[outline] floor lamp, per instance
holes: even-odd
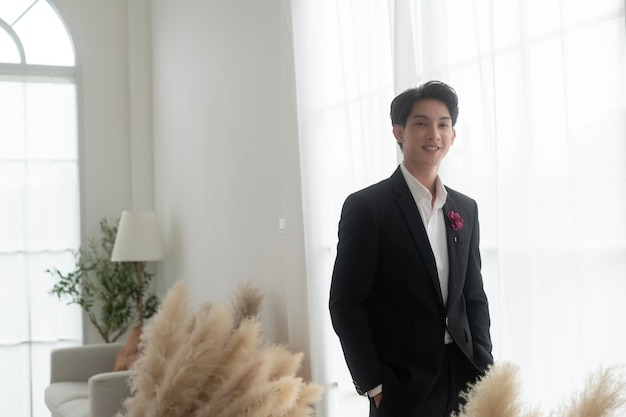
[[[134,262],[136,267],[137,279],[140,291],[137,297],[137,306],[139,317],[139,327],[143,325],[144,312],[143,295],[143,275],[145,262],[162,260],[164,257],[164,248],[161,240],[156,216],[153,211],[123,211],[119,223],[116,237],[111,257],[111,261],[118,262]]]

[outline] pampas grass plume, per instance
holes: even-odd
[[[510,363],[505,362],[491,366],[484,377],[471,386],[468,392],[462,395],[468,401],[456,417],[540,417],[539,410],[523,410],[519,398],[518,368]],[[558,409],[551,412],[550,417],[614,417],[626,415],[626,381],[620,373],[625,368],[619,367],[600,369],[588,376],[584,388],[565,404]]]
[[[271,370],[270,380],[274,380],[285,375],[295,375],[300,369],[304,355],[302,352],[294,353],[289,350],[286,346],[281,345],[271,346],[272,353],[271,357],[272,371]]]
[[[318,401],[321,397],[324,391],[323,387],[316,384],[306,383],[303,387],[299,394],[298,401],[298,405],[307,405],[312,404]]]
[[[506,362],[501,364],[491,366],[485,375],[480,379],[466,392],[461,395],[466,399],[466,403],[458,417],[517,417],[521,415],[521,407],[518,401],[519,392],[518,371],[517,366]]]
[[[320,399],[324,391],[323,387],[315,384],[307,383],[302,383],[295,406],[284,416],[287,417],[310,417],[314,415],[314,408],[311,406]]]
[[[127,411],[126,417],[148,417],[152,415],[149,405],[154,403],[156,388],[162,380],[169,360],[175,353],[178,347],[178,341],[183,336],[180,324],[184,322],[188,313],[188,292],[183,282],[179,281],[168,291],[158,311],[142,330],[140,345],[142,354],[133,366],[134,372],[129,381],[131,389],[132,396],[125,400],[124,405]]]
[[[230,374],[231,376],[260,345],[262,340],[260,322],[255,318],[249,318],[243,320],[239,326],[232,334],[219,356],[215,358],[217,365],[204,386],[204,390],[212,395],[224,384]]]
[[[565,405],[561,415],[564,417],[603,417],[611,415],[617,416],[617,411],[622,411],[621,416],[626,414],[626,382],[618,376],[623,369],[618,367],[612,368],[607,367],[599,370],[587,377],[586,383],[583,389],[580,393],[574,395],[569,404]]]
[[[259,290],[248,284],[240,285],[231,306],[205,303],[193,314],[189,315],[187,290],[180,281],[168,292],[160,309],[147,326],[142,337],[143,353],[134,366],[135,376],[130,379],[132,396],[124,402],[125,414],[120,413],[117,417],[307,417],[314,413],[313,404],[321,397],[322,387],[305,383],[297,374],[303,359],[303,353],[292,353],[285,345],[268,345],[263,339],[258,315],[263,297]]]
[[[268,390],[268,379],[271,367],[268,358],[268,351],[265,350],[254,356],[247,361],[243,363],[239,367],[215,394],[211,410],[206,416],[214,415],[222,417],[237,417],[241,415],[249,414],[251,410],[255,411],[255,415],[263,415],[266,413],[268,400],[270,398]]]
[[[270,373],[271,367],[267,350],[262,350],[248,359],[249,360],[239,361],[237,365],[233,366],[233,372],[230,373],[228,378],[216,393],[216,397],[220,397],[232,405],[240,401],[244,400],[245,396],[259,387],[267,383]]]
[[[232,322],[232,316],[226,306],[205,304],[190,320],[195,325],[186,327],[190,332],[182,341],[181,345],[176,353],[169,362],[161,384],[157,387],[156,398],[161,407],[156,414],[171,417],[184,417],[192,410],[196,408],[196,400],[202,393],[202,387],[213,371],[216,364],[214,358],[222,349],[230,333]]]
[[[236,327],[246,318],[254,317],[259,315],[264,296],[259,289],[248,282],[239,285],[231,302],[233,306],[235,327]]]

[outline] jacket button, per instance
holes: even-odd
[[[449,319],[447,316],[445,319],[445,324],[447,328],[449,324]]]
[[[366,394],[366,392],[364,392],[356,382],[356,381],[353,380],[353,383],[355,387],[358,394],[362,396]]]

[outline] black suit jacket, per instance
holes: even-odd
[[[410,410],[426,397],[438,375],[443,356],[445,328],[476,368],[477,373],[484,372],[492,361],[488,304],[482,283],[477,206],[474,200],[449,188],[444,210],[449,258],[449,293],[447,304],[443,302],[435,260],[420,214],[399,167],[390,178],[350,195],[344,204],[339,225],[339,239],[331,286],[329,304],[333,326],[340,340],[346,361],[358,392],[363,393],[382,383],[386,403],[400,410]],[[464,220],[462,229],[454,231],[446,214],[451,211],[458,213]]]

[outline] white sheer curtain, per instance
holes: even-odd
[[[626,291],[626,223],[617,213],[626,213],[626,33],[624,25],[624,3],[620,0],[587,1],[451,0],[432,2],[414,0],[403,4],[411,10],[411,19],[400,20],[395,32],[410,39],[417,54],[414,77],[395,78],[399,90],[433,77],[447,81],[458,90],[461,105],[457,140],[441,172],[447,184],[477,198],[481,210],[482,246],[485,279],[492,306],[494,346],[497,360],[511,360],[520,366],[528,400],[552,407],[582,382],[585,374],[600,366],[626,361],[626,334],[616,329],[611,317],[626,317],[626,307],[621,300]],[[405,52],[396,48],[396,56]]]
[[[319,416],[352,416],[367,414],[367,404],[355,392],[338,344],[331,327],[327,306],[331,272],[335,254],[337,225],[343,200],[351,192],[391,174],[396,164],[396,151],[387,115],[390,101],[393,97],[392,57],[387,3],[379,1],[296,0],[292,4],[298,98],[307,266],[310,298],[310,315],[313,345],[313,378],[327,387]]]
[[[397,162],[388,119],[388,105],[394,94],[428,79],[440,79],[453,85],[461,97],[457,140],[441,171],[445,183],[476,198],[479,204],[482,234],[483,271],[493,318],[494,353],[497,360],[511,360],[520,366],[527,401],[550,409],[582,382],[584,375],[600,366],[625,362],[626,338],[620,324],[626,314],[626,216],[626,34],[623,0],[573,1],[545,0],[444,0],[350,1],[292,0],[308,269],[314,349],[314,378],[329,388],[320,415],[366,415],[367,402],[356,397],[328,319],[327,300],[340,207],[347,194],[390,175]]]

